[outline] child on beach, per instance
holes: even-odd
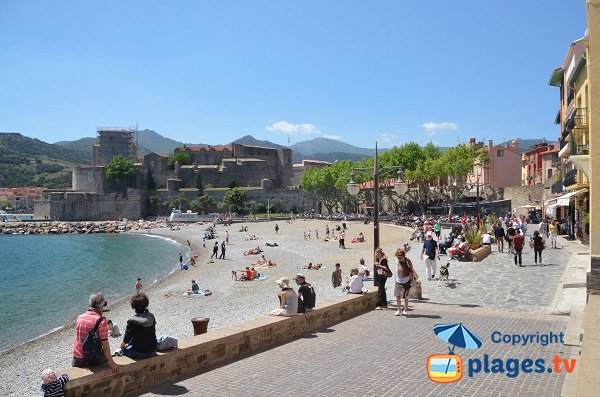
[[[108,327],[109,331],[109,336],[112,337],[119,337],[121,334],[119,329],[117,325],[113,324],[112,320],[109,319],[107,322]]]
[[[141,278],[137,278],[137,281],[135,285],[136,293],[137,294],[141,293],[142,287]]]
[[[44,370],[41,375],[43,383],[41,386],[41,388],[44,393],[44,397],[64,397],[64,387],[66,383],[69,379],[68,375],[64,374],[57,378],[55,371],[49,368]]]

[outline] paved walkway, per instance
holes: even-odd
[[[524,249],[522,257],[524,267],[515,266],[513,257],[505,246],[505,253],[499,254],[495,246],[492,246],[492,254],[481,262],[460,262],[456,260],[450,260],[450,286],[437,287],[437,281],[428,281],[424,261],[420,259],[422,245],[414,243],[409,256],[422,281],[423,295],[428,303],[463,305],[471,307],[495,308],[513,311],[549,313],[561,278],[569,261],[570,253],[565,249],[547,249],[543,250],[544,267],[535,266],[533,250],[527,245]],[[440,263],[446,264],[449,260],[448,255],[442,255],[438,265],[438,276]]]
[[[491,332],[514,333],[557,333],[566,331],[565,317],[551,317],[543,315],[498,312],[482,309],[433,306],[417,302],[408,317],[395,317],[392,310],[371,312],[283,345],[204,372],[156,387],[149,391],[132,393],[128,396],[162,396],[166,395],[213,396],[394,396],[560,396],[566,373],[530,373],[511,378],[501,373],[476,373],[468,377],[468,358],[484,358],[485,353],[491,358],[514,359],[518,360],[545,358],[547,367],[553,367],[552,359],[556,355],[570,359],[571,348],[560,344],[517,346],[491,343],[490,338]],[[448,344],[438,339],[433,332],[433,325],[441,323],[462,323],[483,339],[483,347],[476,351],[457,348],[455,353],[462,356],[465,373],[461,380],[452,384],[439,384],[429,381],[425,368],[428,355],[447,353]]]
[[[225,396],[269,396],[273,395],[336,396],[560,396],[566,379],[574,376],[555,372],[552,360],[556,355],[563,359],[578,359],[579,348],[556,343],[543,346],[535,343],[528,346],[493,343],[490,337],[495,330],[505,334],[529,334],[566,333],[569,317],[548,315],[569,263],[570,249],[545,249],[544,267],[533,266],[533,253],[527,246],[523,255],[524,268],[515,266],[512,256],[495,252],[482,263],[467,263],[451,261],[449,286],[436,287],[437,281],[427,281],[424,263],[419,259],[420,245],[414,245],[409,255],[421,277],[425,300],[413,304],[408,318],[393,316],[394,310],[371,312],[305,337],[218,367],[148,389],[129,394],[129,396],[200,395]],[[446,354],[448,345],[434,335],[432,326],[443,323],[462,323],[484,341],[480,350],[456,349],[455,353],[463,358],[464,376],[459,382],[440,385],[429,380],[425,367],[429,354]],[[516,377],[507,377],[509,359],[518,359],[521,366],[524,359],[545,359],[544,373],[521,373]],[[469,366],[477,363],[468,359],[483,359],[487,354],[491,363],[496,357],[503,360],[505,373],[468,373]],[[388,297],[392,298],[392,285],[388,289]]]

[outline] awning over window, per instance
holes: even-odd
[[[556,198],[556,205],[559,206],[569,206],[569,204],[570,200],[579,194],[587,192],[587,189],[581,189],[581,190],[573,192],[568,193],[564,195],[560,196]]]
[[[553,204],[546,207],[546,215],[553,216],[554,216],[556,209],[557,206],[558,208],[558,204]]]
[[[564,74],[564,70],[560,67],[555,69],[552,73],[549,81],[549,85],[554,86],[559,86],[559,88],[562,84],[562,79]]]

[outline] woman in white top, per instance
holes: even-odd
[[[271,315],[280,316],[294,316],[297,314],[298,304],[298,298],[297,294],[289,285],[289,278],[283,277],[276,281],[281,289],[279,296],[280,300],[280,307],[270,312]]]
[[[398,309],[394,315],[398,316],[402,315],[407,316],[409,293],[411,287],[414,271],[412,263],[406,256],[405,251],[399,248],[396,252],[395,290],[394,294],[396,298]],[[402,312],[400,311],[402,298],[404,298],[404,304]]]

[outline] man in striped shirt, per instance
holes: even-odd
[[[84,313],[78,317],[76,325],[76,337],[74,341],[72,352],[73,356],[72,367],[89,367],[99,365],[108,362],[113,373],[119,373],[119,368],[112,358],[108,341],[108,327],[106,317],[100,322],[97,332],[100,337],[104,356],[91,360],[84,360],[83,343],[89,332],[93,331],[97,322],[101,316],[102,310],[106,304],[105,300],[102,293],[93,293],[89,299],[89,309]]]

